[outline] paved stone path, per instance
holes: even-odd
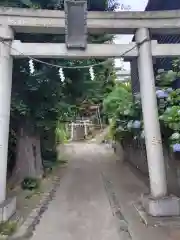
[[[46,240],[54,239],[69,240],[120,240],[115,216],[113,216],[112,206],[110,206],[110,196],[108,196],[103,180],[102,171],[103,165],[108,161],[113,161],[113,152],[107,145],[91,143],[74,143],[67,146],[70,158],[68,166],[65,174],[61,181],[60,187],[57,191],[54,199],[50,204],[47,210],[44,214],[33,235],[32,240],[37,240],[41,239]]]
[[[142,193],[148,192],[148,188],[143,182],[128,165],[116,160],[118,160],[110,146],[103,144],[92,143],[75,143],[66,145],[65,154],[68,155],[69,161],[66,171],[57,190],[54,200],[50,203],[48,208],[43,215],[39,224],[37,225],[31,240],[57,240],[146,240],[180,240],[180,230],[179,223],[177,227],[170,222],[163,227],[155,224],[146,226],[142,221],[133,204],[140,198]]]

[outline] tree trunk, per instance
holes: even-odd
[[[43,173],[43,168],[41,154],[40,140],[40,136],[37,134],[32,134],[32,133],[27,126],[24,125],[19,128],[17,140],[16,157],[16,164],[10,182],[14,184],[13,185],[18,183],[20,182],[26,177],[41,178]]]

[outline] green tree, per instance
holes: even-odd
[[[123,108],[127,106],[131,102],[133,102],[133,99],[131,91],[125,84],[120,83],[115,86],[112,92],[104,99],[103,104],[103,110],[108,117],[109,119],[115,117],[116,115],[116,113],[119,108]]]
[[[13,181],[17,181],[21,180],[25,177],[40,177],[43,172],[41,150],[41,143],[44,142],[44,138],[54,140],[54,132],[58,119],[66,121],[67,115],[71,117],[74,113],[81,105],[83,101],[87,99],[91,103],[101,103],[105,94],[110,92],[114,84],[113,80],[114,76],[109,77],[114,65],[110,63],[106,66],[95,67],[96,78],[92,82],[89,75],[88,69],[65,69],[64,71],[66,78],[66,82],[62,83],[58,74],[58,69],[49,67],[40,63],[34,63],[36,71],[31,76],[29,73],[29,66],[27,58],[22,60],[16,60],[14,64],[13,79],[12,104],[11,115],[11,129],[16,137],[16,156],[15,167],[13,171]],[[3,6],[19,7],[26,8],[57,9],[63,9],[62,1],[32,0],[21,0],[17,1],[9,0],[0,3]],[[17,34],[15,38],[27,42],[64,42],[64,36],[56,36],[40,34],[35,35],[29,34]],[[100,1],[92,0],[88,2],[88,9],[97,11],[112,10],[116,5],[116,1]],[[72,61],[66,60],[57,60],[43,59],[47,62],[65,66],[84,65],[100,62],[94,59],[83,61],[76,60]],[[109,35],[98,36],[90,35],[88,41],[101,43],[108,40],[112,40],[113,36]],[[43,133],[48,132],[48,136]]]

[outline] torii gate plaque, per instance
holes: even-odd
[[[87,2],[85,1],[65,0],[65,27],[66,41],[66,45],[68,49],[86,49],[87,43]]]

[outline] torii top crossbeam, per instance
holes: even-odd
[[[174,10],[172,11],[131,12],[88,12],[87,22],[88,28],[88,32],[92,33],[96,33],[100,34],[106,32],[116,34],[133,34],[137,28],[146,28],[151,29],[152,33],[165,34],[180,33],[180,10]],[[36,10],[32,9],[12,8],[0,8],[0,25],[8,25],[12,27],[16,32],[31,33],[42,33],[59,34],[64,33],[65,23],[65,16],[64,11],[52,10]]]

